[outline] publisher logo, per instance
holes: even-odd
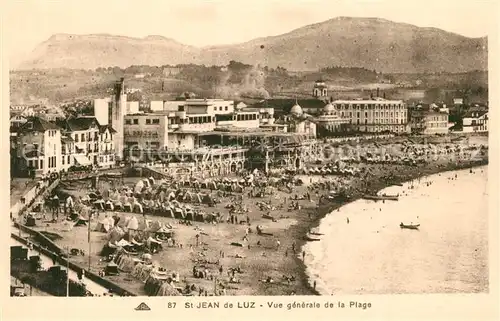
[[[143,302],[139,304],[135,309],[137,311],[147,311],[151,310],[149,306],[145,303]]]

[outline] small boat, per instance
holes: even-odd
[[[304,240],[309,241],[320,241],[321,239],[310,234],[308,234],[304,236]]]
[[[411,229],[418,230],[420,226],[420,224],[412,224],[406,225],[408,224],[401,223],[400,226],[401,229]]]
[[[364,194],[363,199],[377,201],[382,201],[387,200],[398,201],[399,196],[397,195],[390,195],[384,194],[382,195],[365,195]]]

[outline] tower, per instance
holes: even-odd
[[[313,90],[313,96],[316,98],[323,98],[328,96],[328,90],[326,85],[324,81],[322,80],[317,80],[314,85]]]
[[[125,90],[124,78],[121,78],[120,81],[116,82],[114,88],[114,94],[112,99],[111,114],[111,118],[109,123],[113,126],[112,127],[116,132],[114,135],[114,142],[116,154],[119,160],[123,159],[123,151],[124,139],[123,134],[124,118],[127,101],[127,96]]]

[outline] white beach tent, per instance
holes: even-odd
[[[144,187],[145,187],[144,182],[145,181],[141,180],[137,182],[134,188],[134,193],[141,193]]]
[[[134,215],[128,222],[127,225],[127,229],[132,230],[138,230],[139,226],[139,224],[137,219]]]

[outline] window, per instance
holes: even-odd
[[[81,141],[84,142],[85,140],[85,136],[83,132],[81,135]]]
[[[159,124],[160,122],[160,120],[158,119],[153,119],[152,122],[154,124]]]
[[[151,119],[146,119],[146,125],[150,125],[151,123]]]
[[[133,119],[133,123],[134,125],[138,125],[139,121],[138,123],[138,119]]]
[[[228,106],[225,106],[224,109],[226,111],[228,111]]]
[[[71,165],[71,162],[69,154],[67,157],[67,164],[70,165]]]
[[[220,106],[219,109],[219,111],[222,111],[222,106]]]
[[[361,117],[360,116],[360,112],[357,112],[357,118]]]
[[[130,119],[126,119],[125,122],[126,125],[131,125],[131,120]]]
[[[62,165],[65,165],[65,159],[63,156],[62,161]]]
[[[365,112],[365,118],[369,117],[368,116],[368,112]]]

